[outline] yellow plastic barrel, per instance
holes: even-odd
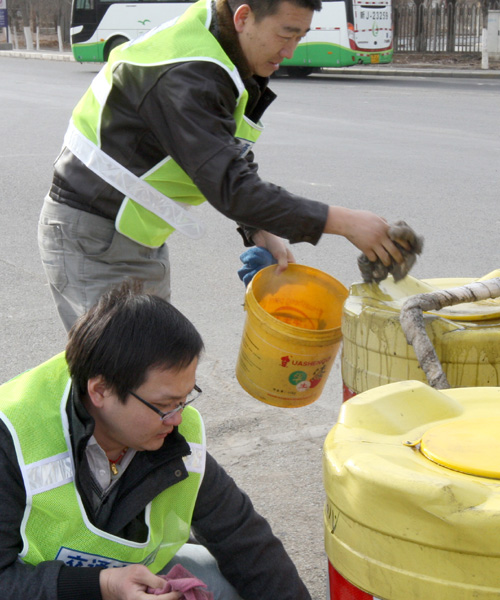
[[[342,354],[342,376],[344,387],[344,400],[356,394],[387,383],[412,379],[427,382],[426,377],[419,364],[413,349],[407,342],[399,321],[401,307],[413,295],[465,285],[478,280],[459,278],[419,280],[410,276],[397,283],[390,276],[379,284],[354,284],[344,305],[342,320],[343,345]],[[427,334],[434,347],[451,387],[500,386],[500,298],[444,308],[435,313],[424,313]],[[481,279],[500,276],[499,269]]]
[[[243,389],[262,402],[279,407],[302,407],[315,401],[320,395],[340,346],[342,305],[348,293],[346,288],[338,281],[322,271],[300,264],[290,264],[286,270],[278,275],[274,264],[258,272],[247,287],[245,298],[246,319],[236,369],[236,376]]]
[[[421,382],[405,381],[386,385],[363,392],[342,405],[338,421],[325,440],[323,461],[326,498],[324,517],[325,546],[329,562],[329,600],[491,600],[500,598],[500,545],[498,541],[500,526],[500,387],[457,388],[438,391]]]

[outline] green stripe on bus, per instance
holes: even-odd
[[[86,44],[74,44],[72,47],[73,55],[76,61],[83,62],[103,62],[103,57],[105,41],[101,42],[98,42]]]
[[[292,59],[285,59],[282,66],[297,66],[308,67],[311,63],[316,67],[336,67],[349,66],[357,64],[373,64],[372,56],[378,56],[380,64],[391,62],[393,53],[392,49],[381,52],[367,52],[360,53],[336,44],[324,43],[303,43],[296,49]]]

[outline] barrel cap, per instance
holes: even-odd
[[[457,420],[432,427],[423,435],[420,446],[421,453],[434,462],[450,469],[468,474],[491,478],[500,479],[500,418],[485,418]]]

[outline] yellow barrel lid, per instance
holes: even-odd
[[[440,465],[463,473],[491,478],[500,479],[500,418],[493,418],[482,418],[458,420],[434,426],[423,435],[420,446],[421,453],[432,461]]]
[[[402,280],[396,283],[391,275],[378,284],[362,284],[363,295],[374,299],[389,308],[399,311],[410,297],[419,294],[434,292],[461,286],[476,282],[500,277],[500,268],[478,279],[463,278],[417,279],[409,275]],[[500,298],[492,298],[470,303],[463,303],[443,308],[437,311],[428,311],[428,313],[454,321],[480,321],[500,318]],[[355,291],[357,286],[352,286]]]

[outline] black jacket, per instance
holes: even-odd
[[[114,85],[106,103],[101,126],[101,148],[139,177],[169,155],[184,169],[210,203],[223,214],[250,229],[263,229],[293,242],[317,243],[323,231],[327,216],[328,205],[291,194],[282,188],[259,179],[252,152],[244,158],[239,157],[241,150],[234,136],[236,126],[233,116],[238,93],[229,75],[218,65],[203,60],[150,67],[122,64],[114,70]],[[64,147],[55,163],[53,181],[49,194],[55,201],[114,220],[124,196],[90,171]],[[267,79],[250,76],[235,33],[230,11],[224,0],[219,0],[210,29],[237,68],[249,93],[246,115],[256,123],[276,96],[267,86]]]
[[[222,572],[244,598],[250,600],[310,600],[310,596],[280,541],[274,536],[267,521],[256,513],[248,496],[240,490],[219,464],[207,453],[206,469],[193,513],[192,527],[197,539],[215,556]],[[138,452],[109,494],[102,494],[90,471],[85,456],[85,448],[95,424],[74,392],[68,401],[67,410],[76,469],[76,483],[90,521],[98,528],[133,541],[145,541],[144,510],[147,504],[163,490],[188,476],[182,457],[190,453],[189,446],[177,429],[167,437],[161,449],[151,452]],[[26,502],[26,495],[12,439],[4,423],[0,421],[0,591],[1,600],[101,600],[99,581],[100,568],[70,567],[59,561],[47,561],[34,566],[22,563],[17,558],[22,546],[20,530]],[[98,508],[92,508],[91,494],[99,495]]]

